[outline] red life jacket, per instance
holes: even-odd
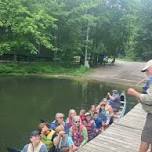
[[[78,127],[74,125],[73,127],[72,125],[72,137],[75,145],[79,147],[84,139],[84,137],[82,135],[82,131],[84,127],[81,123],[79,129]]]
[[[86,119],[86,122],[85,126],[87,130],[88,134],[88,136],[89,140],[93,139],[95,136],[95,128],[94,121],[93,120],[87,121]]]
[[[86,120],[86,116],[84,114],[80,115],[80,117],[81,121],[85,121]]]

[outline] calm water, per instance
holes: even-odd
[[[6,147],[14,147],[21,148],[27,142],[27,138],[30,131],[36,128],[38,124],[40,119],[53,120],[56,112],[61,112],[66,114],[70,108],[75,108],[78,112],[82,107],[88,109],[91,104],[97,103],[105,96],[107,92],[113,89],[123,90],[124,88],[121,86],[106,84],[100,82],[76,81],[61,79],[46,79],[42,78],[28,77],[24,78],[24,77],[19,78],[15,77],[0,77],[0,152],[5,152]],[[136,104],[132,100],[134,99],[127,97],[127,111],[132,108]]]

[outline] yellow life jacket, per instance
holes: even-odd
[[[49,132],[47,135],[43,135],[41,139],[41,140],[46,146],[49,151],[53,146],[53,140],[52,139],[55,132],[56,131],[52,130],[50,131]]]

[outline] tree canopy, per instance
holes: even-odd
[[[97,56],[104,54],[111,56],[116,56],[121,55],[136,59],[142,59],[147,60],[152,54],[152,33],[152,17],[151,19],[152,10],[151,6],[152,2],[151,0],[128,0],[130,1],[122,0],[27,0],[0,0],[0,53],[1,55],[9,53],[20,54],[38,54],[44,51],[52,53],[54,58],[59,58],[70,63],[74,56],[80,56],[83,58],[85,55],[85,49],[87,46],[88,56]]]

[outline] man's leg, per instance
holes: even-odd
[[[151,146],[151,151],[149,152],[152,152],[152,144],[150,144]]]
[[[147,152],[148,148],[149,148],[149,144],[145,142],[141,142],[139,150],[139,152]],[[152,152],[152,151],[151,150],[151,152]]]
[[[145,125],[142,132],[141,137],[141,143],[140,147],[139,152],[147,152],[149,147],[152,143],[151,144],[152,138],[152,114],[150,113],[148,113],[146,119]],[[150,151],[152,152],[152,150]]]

